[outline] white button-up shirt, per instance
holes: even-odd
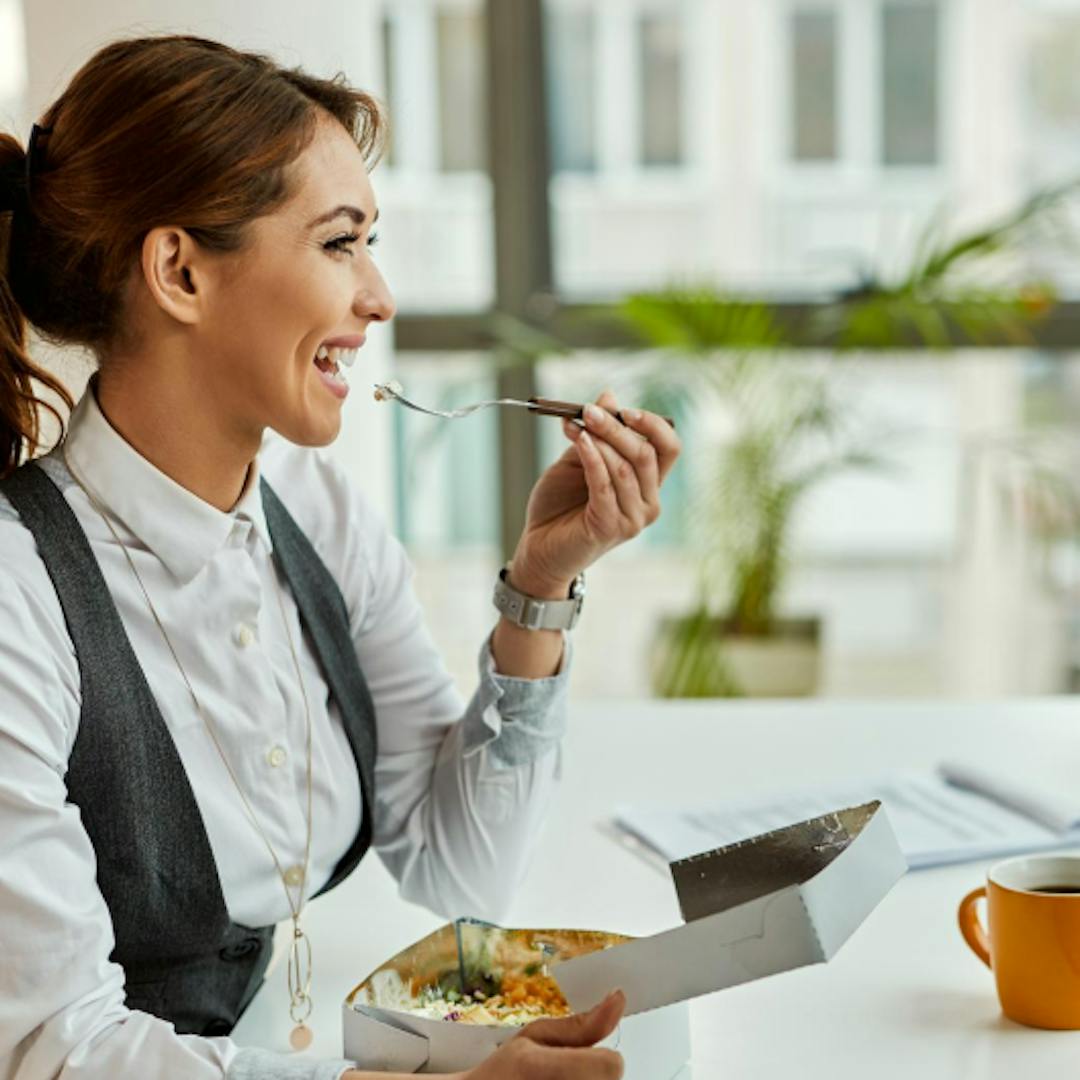
[[[526,680],[498,676],[486,642],[481,650],[479,687],[465,708],[423,624],[407,556],[368,503],[327,456],[268,435],[236,506],[226,514],[205,503],[152,466],[111,427],[88,390],[71,418],[66,445],[71,467],[109,510],[228,759],[283,867],[302,866],[306,833],[305,694],[312,716],[313,836],[306,896],[318,891],[357,834],[362,808],[357,770],[338,712],[302,631],[296,606],[276,571],[257,478],[261,469],[325,563],[346,599],[352,638],[375,703],[378,735],[374,847],[399,882],[402,896],[444,913],[499,917],[521,874],[554,781],[564,720],[567,660],[552,679]],[[59,602],[32,538],[9,503],[0,495],[0,1078],[10,1079],[247,1076],[332,1077],[342,1063],[306,1064],[236,1047],[229,1039],[177,1036],[169,1023],[124,1008],[124,971],[108,959],[115,943],[109,913],[96,884],[94,851],[65,790],[64,777],[80,721],[80,672]],[[114,536],[55,451],[43,460],[84,530],[190,780],[214,852],[229,913],[235,922],[257,927],[288,918],[285,890]],[[294,647],[305,686],[297,682]]]

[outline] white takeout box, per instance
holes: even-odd
[[[625,1080],[671,1080],[690,1058],[687,1000],[707,993],[830,959],[908,868],[879,801],[822,816],[670,865],[686,925],[638,940],[616,937],[618,944],[590,946],[595,950],[549,966],[574,1012],[587,1011],[613,989],[621,988],[627,996],[626,1016],[606,1045],[619,1049],[626,1061]],[[351,992],[344,1006],[344,1053],[362,1069],[408,1072],[451,1072],[475,1066],[518,1030],[428,1019],[379,1005],[371,980],[435,945],[443,949],[454,933],[451,924],[394,957]],[[600,940],[606,935],[565,931]]]

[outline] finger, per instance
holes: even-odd
[[[658,490],[655,469],[652,475],[652,484],[654,499],[652,506],[646,501],[638,475],[633,465],[607,443],[593,439],[603,459],[611,477],[620,511],[627,527],[636,533],[641,531],[658,516]]]
[[[615,399],[605,394],[598,400],[605,405],[600,409],[587,405],[584,415],[587,429],[600,440],[615,448],[621,457],[629,462],[637,475],[641,492],[648,505],[659,511],[659,491],[660,477],[657,451],[647,437],[621,422],[605,410],[609,407],[618,407]]]
[[[563,419],[562,424],[564,434],[571,443],[575,443],[584,430],[583,426],[579,423],[575,421],[567,419]],[[565,453],[567,456],[567,460],[576,466],[581,467],[580,454],[572,447],[568,447]]]
[[[654,413],[636,409],[622,408],[621,414],[627,426],[646,438],[655,451],[658,462],[658,481],[661,485],[682,451],[682,444],[678,435],[668,422]]]
[[[619,406],[617,398],[614,392],[611,388],[607,388],[596,398],[596,404],[615,415],[619,410]]]
[[[618,528],[621,515],[615,489],[607,466],[596,443],[583,429],[575,438],[575,444],[582,467],[589,496],[589,502],[603,527],[613,532]]]
[[[619,408],[617,400],[611,390],[605,390],[597,400],[604,409],[617,414],[616,423],[625,429],[632,431],[641,439],[647,439],[658,457],[658,485],[662,483],[681,452],[682,444],[672,425],[664,418],[644,410],[629,408]]]
[[[620,1020],[626,1004],[626,998],[622,991],[616,990],[609,994],[604,1000],[587,1012],[558,1019],[548,1019],[535,1021],[522,1029],[521,1036],[548,1046],[579,1047],[592,1046],[612,1033]]]
[[[613,488],[618,509],[619,520],[618,525],[621,531],[639,531],[646,523],[647,511],[637,477],[632,465],[608,444],[594,438],[593,442],[603,460]]]
[[[582,418],[587,430],[609,442],[630,459],[633,455],[633,451],[637,445],[645,441],[642,436],[620,421],[614,414],[620,411],[618,401],[610,391],[604,391],[594,404],[586,404],[583,409]]]
[[[528,1063],[527,1075],[532,1080],[620,1080],[624,1074],[624,1064],[622,1056],[617,1052],[604,1048],[581,1049],[544,1046],[536,1045],[527,1053]]]

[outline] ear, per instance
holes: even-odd
[[[149,292],[161,310],[179,322],[190,325],[197,323],[205,312],[207,279],[202,264],[207,255],[184,229],[172,226],[164,226],[151,229],[143,240],[141,256],[141,270]]]

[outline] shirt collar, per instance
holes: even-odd
[[[97,500],[160,559],[172,574],[184,582],[192,580],[226,543],[237,521],[248,521],[268,551],[272,546],[261,497],[258,458],[253,459],[240,497],[231,511],[222,512],[172,480],[143,457],[112,426],[97,405],[93,379],[70,418],[64,449],[79,481],[87,485]]]

